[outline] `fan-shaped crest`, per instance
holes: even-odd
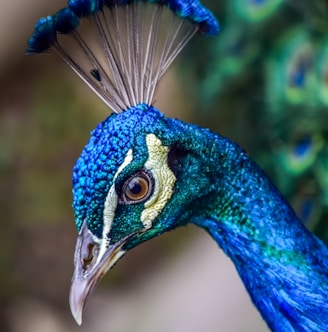
[[[151,104],[158,82],[177,55],[185,45],[198,30],[209,35],[217,34],[219,28],[218,23],[212,14],[197,1],[193,0],[185,1],[133,1],[69,0],[67,8],[63,8],[54,15],[43,18],[36,24],[34,33],[28,42],[28,54],[39,53],[51,48],[57,52],[82,79],[96,92],[101,99],[117,113],[141,103]]]

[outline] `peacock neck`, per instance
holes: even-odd
[[[199,226],[205,228],[234,263],[253,301],[270,327],[274,331],[328,331],[328,247],[306,229],[299,220],[290,206],[265,174],[248,156],[240,147],[228,140],[219,136],[211,137],[204,141],[209,146],[208,151],[211,155],[209,164],[203,168],[211,167],[213,175],[212,184],[212,192],[202,198],[192,213],[197,216],[192,221]]]

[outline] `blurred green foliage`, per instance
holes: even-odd
[[[221,0],[213,4],[207,3],[220,19],[222,30],[217,38],[196,38],[182,55],[178,70],[180,79],[189,83],[185,88],[188,94],[194,96],[193,103],[189,107],[197,123],[221,133],[238,142],[266,171],[290,202],[304,223],[328,243],[328,208],[326,180],[328,176],[327,158],[328,144],[327,110],[328,90],[328,40],[326,34],[328,27],[326,18],[328,13],[328,2],[320,0],[309,2],[305,0],[293,1],[270,0],[266,1]]]

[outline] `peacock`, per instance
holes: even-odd
[[[53,15],[42,18],[36,23],[34,32],[28,41],[27,54],[36,54],[52,50],[62,58],[114,112],[95,128],[73,170],[73,206],[78,234],[74,257],[74,269],[69,298],[72,313],[78,324],[82,323],[82,309],[102,278],[126,252],[142,243],[177,227],[192,223],[206,230],[233,262],[253,302],[272,331],[328,331],[328,246],[305,227],[287,201],[262,169],[253,161],[245,150],[230,140],[210,130],[167,117],[153,106],[153,98],[159,81],[178,54],[196,33],[211,36],[218,34],[220,26],[214,15],[197,0],[69,0],[67,6]],[[280,6],[282,1],[275,1],[272,10]],[[259,6],[266,1],[251,1]],[[267,16],[265,9],[261,14]]]

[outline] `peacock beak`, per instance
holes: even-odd
[[[69,298],[70,306],[72,314],[78,325],[81,325],[82,321],[82,313],[87,301],[93,293],[97,285],[111,267],[123,256],[125,252],[122,248],[127,241],[136,235],[136,232],[129,235],[112,245],[106,245],[105,250],[103,250],[87,227],[86,222],[84,222],[77,239],[74,257],[74,271],[71,283]]]

